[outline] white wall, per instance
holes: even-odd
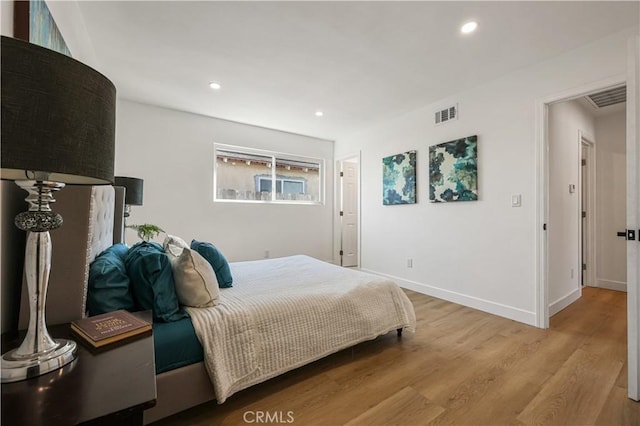
[[[548,269],[548,299],[550,316],[567,306],[581,296],[581,282],[580,219],[580,171],[581,143],[579,134],[588,135],[588,139],[592,140],[595,133],[593,116],[577,100],[550,105],[548,118],[549,166]],[[575,191],[571,193],[568,185],[574,185]]]
[[[267,249],[272,257],[303,253],[325,260],[332,260],[333,198],[333,142],[202,116],[121,100],[117,103],[116,160],[116,175],[144,178],[144,206],[133,207],[129,223],[154,223],[170,233],[189,241],[194,238],[214,242],[231,261],[263,258]],[[286,153],[325,159],[327,179],[325,205],[294,205],[213,203],[213,142],[271,150]],[[135,232],[128,230],[126,239],[130,244],[136,242]]]
[[[626,290],[627,273],[626,262],[626,239],[616,236],[616,232],[626,230],[626,123],[625,110],[616,113],[596,118],[596,125],[595,136],[597,141],[596,150],[597,200],[597,266],[596,270],[598,286],[622,290]]]
[[[100,65],[96,57],[91,40],[87,32],[84,22],[83,16],[78,5],[78,1],[57,1],[45,0],[51,14],[55,21],[73,57],[83,63],[100,71]]]
[[[537,101],[574,87],[624,74],[626,67],[626,39],[638,28],[613,35],[553,59],[502,77],[472,90],[453,95],[439,102],[376,125],[363,132],[338,139],[336,143],[336,157],[362,150],[362,267],[394,277],[403,285],[423,292],[531,324],[535,324],[536,280],[536,177],[535,112]],[[479,184],[479,201],[436,204],[428,203],[428,146],[474,134],[478,134]],[[418,150],[418,203],[414,205],[382,206],[382,157],[411,149]],[[434,110],[458,102],[459,120],[435,127],[432,123]],[[522,194],[522,207],[514,208],[510,206],[511,194]],[[407,268],[408,257],[414,258],[412,269]]]

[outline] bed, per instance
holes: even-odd
[[[221,403],[236,392],[361,342],[373,339],[380,335],[405,329],[412,331],[415,326],[415,313],[407,297],[397,285],[383,278],[319,261],[307,256],[291,256],[286,258],[230,263],[234,286],[221,289],[217,306],[203,308],[184,307],[190,317],[168,322],[154,323],[154,336],[157,388],[157,405],[144,414],[145,424],[211,400]],[[52,234],[54,250],[47,308],[48,324],[64,323],[87,315],[88,267],[98,254],[123,239],[122,203],[123,195],[121,188],[106,187],[68,188],[61,192],[55,207],[66,219],[64,227]],[[21,308],[21,325],[27,319]]]

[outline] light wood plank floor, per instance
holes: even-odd
[[[400,340],[392,333],[341,352],[234,395],[223,405],[208,403],[160,421],[157,425],[226,425],[257,424],[254,412],[268,412],[276,422],[304,425],[567,425],[640,425],[640,404],[626,398],[626,293],[585,287],[582,298],[552,318],[550,330],[542,330],[407,290],[416,310],[418,322],[416,334],[404,334]]]

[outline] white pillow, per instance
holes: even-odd
[[[184,240],[179,237],[167,234],[167,236],[164,240],[163,245],[164,250],[168,253],[169,248],[175,256],[179,256],[182,252],[182,248],[190,248],[188,244]]]
[[[165,244],[165,251],[171,262],[175,284],[176,291],[180,304],[191,307],[203,308],[217,305],[219,300],[219,286],[213,269],[207,260],[195,251],[187,247],[182,247],[172,244]]]

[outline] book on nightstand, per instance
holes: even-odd
[[[125,310],[119,310],[112,312],[98,315],[78,320],[72,321],[71,326],[72,331],[92,347],[97,349],[113,343],[132,339],[135,337],[145,335],[151,332],[152,324]]]

